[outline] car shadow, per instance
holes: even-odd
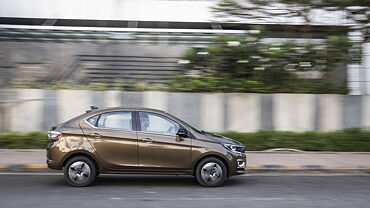
[[[176,176],[170,175],[132,175],[122,174],[113,175],[107,174],[102,174],[96,178],[92,186],[127,186],[125,187],[134,186],[144,186],[148,187],[152,186],[159,187],[200,187],[193,176],[175,175]],[[225,182],[224,187],[231,186],[240,186],[244,185],[249,182],[245,180],[240,176],[232,177]],[[51,181],[47,184],[54,186],[68,186],[63,177],[59,175],[60,179]]]
[[[123,186],[121,185],[128,186],[169,186],[167,187],[176,186],[190,186],[197,185],[195,179],[191,176],[169,176],[149,175],[101,175],[97,177],[94,183],[95,186]]]

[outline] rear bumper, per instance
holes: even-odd
[[[60,150],[56,144],[57,143],[50,143],[47,149],[46,154],[46,159],[47,157],[46,163],[48,168],[56,170],[60,170],[62,169],[60,166],[61,155],[62,155]]]
[[[46,160],[47,166],[48,168],[56,170],[61,170],[60,165],[59,167],[59,163],[56,162],[49,159]]]
[[[62,160],[65,156],[70,150],[64,138],[60,138],[60,139],[54,142],[49,143],[49,144],[46,151],[46,159],[47,157],[46,163],[49,169],[61,170],[62,168]]]

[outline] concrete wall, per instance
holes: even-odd
[[[113,79],[120,80],[130,78],[134,78],[148,82],[165,82],[167,79],[183,73],[183,69],[177,63],[181,56],[190,46],[185,44],[161,44],[157,43],[147,44],[143,44],[137,43],[141,40],[134,40],[130,43],[126,43],[122,42],[113,44],[112,43],[82,42],[81,41],[71,42],[45,42],[33,41],[24,42],[16,41],[0,41],[0,82],[4,85],[9,84],[17,79],[24,80],[59,80],[83,84],[97,78],[108,79],[103,76],[108,76],[105,70],[115,69],[117,77]],[[96,70],[104,72],[101,77],[97,77]],[[165,74],[161,70],[163,66],[169,71]],[[137,68],[138,73],[131,73]],[[121,65],[117,66],[118,61]],[[118,55],[120,57],[113,57]]]
[[[0,131],[28,131],[39,130],[46,131],[52,126],[83,113],[92,105],[103,107],[133,106],[154,108],[166,111],[178,117],[199,128],[210,131],[226,131],[253,132],[261,129],[287,131],[331,131],[354,127],[370,127],[370,95],[359,96],[343,95],[284,94],[214,93],[181,93],[159,92],[152,91],[144,92],[98,91],[72,90],[9,89],[0,89]]]

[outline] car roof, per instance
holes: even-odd
[[[164,111],[152,108],[136,107],[110,107],[108,108],[103,108],[93,109],[92,112],[97,113],[95,112],[115,111],[119,110],[128,111],[148,111],[164,113],[168,114]]]

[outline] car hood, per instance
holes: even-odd
[[[202,131],[202,134],[208,138],[212,140],[222,144],[224,143],[236,145],[241,145],[245,146],[243,144],[239,142],[223,136],[208,132]]]

